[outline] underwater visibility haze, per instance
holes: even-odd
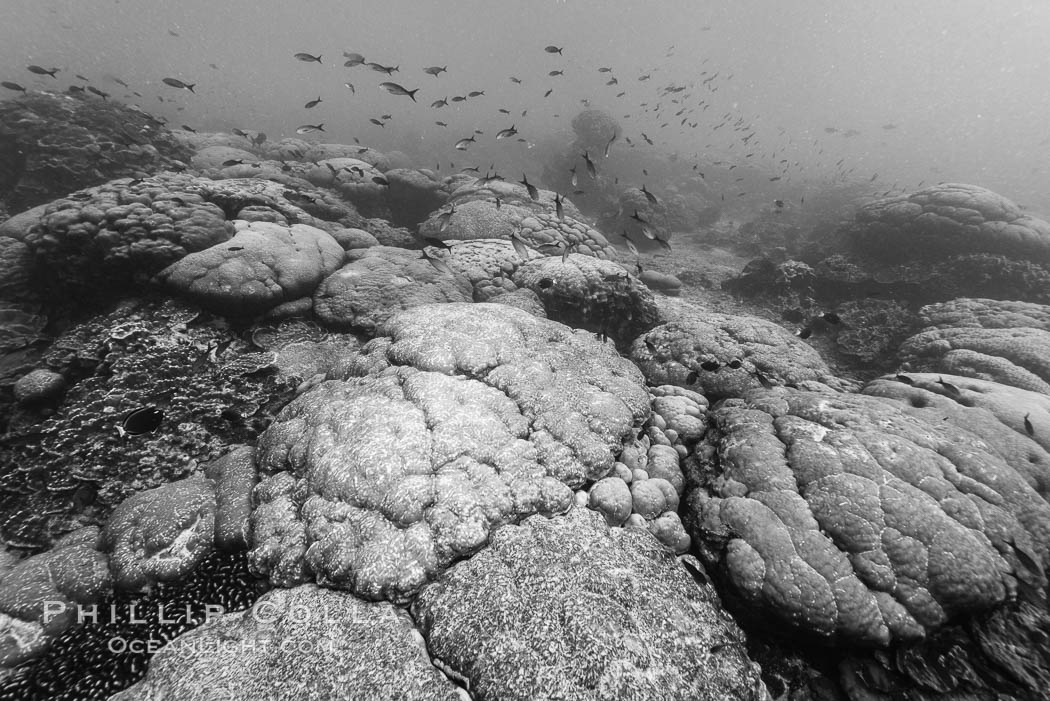
[[[0,14],[0,699],[938,699],[1044,699],[1050,675],[1050,174],[1050,4],[1033,0],[604,1],[600,0],[301,0],[8,0]]]

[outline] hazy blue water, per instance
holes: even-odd
[[[558,144],[582,98],[614,114],[637,145],[644,130],[657,144],[647,150],[686,158],[730,159],[772,169],[785,156],[792,166],[786,186],[818,187],[836,174],[839,158],[858,180],[880,173],[872,191],[942,181],[963,181],[984,185],[1045,214],[1050,213],[1050,92],[1046,89],[1050,72],[1050,3],[1043,1],[934,0],[881,2],[845,0],[746,0],[742,2],[558,0],[390,0],[382,2],[217,0],[6,0],[0,10],[0,78],[32,87],[65,88],[78,72],[117,98],[129,93],[110,79],[119,76],[143,96],[126,98],[154,113],[201,130],[254,129],[275,138],[292,135],[299,124],[325,122],[327,141],[352,141],[405,151],[425,165],[439,160],[515,169],[538,163],[547,143]],[[660,119],[640,106],[657,104],[659,87],[691,85],[681,106],[694,107],[700,98],[711,104],[696,129],[678,127],[677,104]],[[739,132],[710,129],[728,113],[756,129],[754,155],[745,162]],[[344,49],[402,69],[391,78],[363,67],[342,68]],[[447,109],[430,109],[432,100],[478,89],[487,95]],[[512,124],[538,148],[529,153],[521,143],[494,140],[495,132]],[[419,92],[418,103],[380,91],[377,84],[390,79]],[[469,153],[454,151],[451,145],[478,127],[487,133]],[[197,95],[167,87],[159,81],[169,75],[197,85]],[[25,71],[30,63],[62,68],[57,81]],[[323,55],[324,65],[301,63],[291,56],[299,50]],[[599,66],[612,66],[620,85],[607,87]],[[826,126],[860,131],[854,138],[825,133]],[[439,79],[422,73],[423,66],[448,65]],[[394,115],[384,129],[367,122],[383,114]],[[564,46],[564,57],[544,53],[546,44]],[[699,84],[717,71],[716,93]],[[320,95],[325,101],[312,111],[301,106]],[[552,69],[565,69],[564,77],[547,77]],[[357,94],[342,86],[349,79]]]

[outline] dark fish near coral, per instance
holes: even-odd
[[[456,142],[454,148],[460,150],[466,150],[470,144],[475,143],[476,139],[472,136],[470,137],[464,138]]]
[[[196,84],[189,84],[174,78],[163,78],[162,82],[168,86],[180,89],[184,89],[195,93],[194,88]]]
[[[511,137],[517,134],[516,125],[512,125],[512,127],[499,131],[496,135],[496,139],[498,140]]]
[[[639,256],[639,252],[635,243],[630,239],[624,230],[623,234],[628,250],[635,256]]]
[[[304,134],[321,131],[321,132],[325,131],[323,127],[323,123],[316,125],[305,125],[299,126],[296,130],[296,134]]]
[[[949,393],[955,396],[961,395],[959,388],[952,384],[943,380],[943,377],[939,376],[937,382]]]
[[[558,193],[556,193],[554,202],[555,202],[556,215],[559,220],[564,220],[563,202]]]
[[[909,376],[902,374],[895,374],[895,379],[900,382],[909,386],[914,385],[914,381]]]
[[[300,61],[305,62],[316,62],[320,65],[322,63],[321,59],[321,55],[315,56],[304,52],[294,53],[294,58]]]
[[[47,75],[53,78],[57,78],[55,74],[60,70],[57,68],[53,68],[50,70],[44,69],[43,67],[36,65],[27,66],[27,70],[35,74],[40,75]]]
[[[222,165],[224,167],[228,167],[236,165],[240,165],[244,163],[244,159],[230,159],[223,162]]]
[[[307,102],[304,106],[305,109],[312,109],[323,101],[319,95],[318,98]]]
[[[527,177],[525,173],[523,173],[523,178],[520,182],[526,189],[531,199],[535,201],[539,199],[538,189],[533,185],[528,182]]]
[[[438,66],[431,66],[424,69],[425,73],[436,77],[443,72],[447,72],[447,66],[440,67]]]
[[[109,94],[102,91],[98,89],[93,86],[87,86],[86,90],[100,97],[105,101],[109,96]]]
[[[439,248],[447,250],[451,253],[452,250],[450,246],[443,241],[432,237],[423,237],[423,241],[427,246]]]
[[[502,201],[500,197],[496,197],[495,200],[496,209],[499,210],[501,207]]]
[[[562,48],[557,47],[552,45],[545,46],[545,52],[553,54],[556,53],[560,55],[562,54]]]
[[[443,233],[448,228],[451,218],[456,211],[454,203],[449,210],[441,212],[438,216],[439,226],[439,232]]]
[[[739,369],[742,365],[742,360],[735,358],[729,362],[727,366],[731,369]]]
[[[25,88],[19,84],[9,81],[0,81],[0,86],[10,90],[19,91],[25,93],[27,92]]]
[[[824,312],[820,318],[830,324],[835,325],[839,324],[841,320],[839,316],[835,313],[831,312]]]
[[[182,129],[191,133],[197,133],[197,130],[189,126],[184,124],[185,125],[181,125],[181,129]]]
[[[812,329],[808,327],[800,329],[796,331],[796,336],[803,340],[810,338],[812,335]]]
[[[641,191],[649,202],[654,205],[658,204],[658,200],[652,193],[648,191],[645,184],[642,185]]]
[[[510,236],[512,245],[517,255],[522,259],[527,261],[529,258],[529,247],[527,244],[517,231],[514,231]]]
[[[594,179],[597,177],[597,171],[595,165],[589,156],[589,152],[584,151],[582,155],[588,172],[591,178]]]
[[[699,373],[694,370],[689,373],[686,378],[686,384],[691,385],[696,384],[699,378]]]
[[[1029,418],[1030,412],[1025,414],[1023,418],[1023,422],[1026,433],[1030,436],[1034,436],[1034,428]]]
[[[541,278],[536,285],[542,289],[548,289],[553,286],[554,280],[550,278]]]
[[[716,360],[708,360],[701,363],[700,367],[704,370],[709,372],[713,372],[717,371],[720,367],[720,363]]]
[[[773,387],[773,383],[759,370],[755,370],[754,374],[756,378],[762,386],[766,389],[770,389]]]
[[[422,257],[428,261],[434,268],[440,272],[446,273],[450,275],[455,275],[455,274],[451,267],[442,259],[428,254],[426,250],[422,250]]]
[[[118,433],[122,438],[126,435],[136,436],[154,432],[158,429],[164,419],[164,412],[153,405],[134,410],[126,415],[121,425],[117,427]]]
[[[411,98],[414,103],[416,101],[414,95],[420,89],[409,90],[396,83],[390,82],[384,82],[379,85],[380,88],[391,94],[399,96],[407,96]]]
[[[389,182],[386,178],[379,176],[375,176],[370,179],[375,183],[382,186],[389,186]]]

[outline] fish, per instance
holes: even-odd
[[[708,360],[701,363],[700,367],[704,370],[710,372],[717,371],[720,367],[720,363],[716,360]]]
[[[510,76],[509,79],[512,82],[516,84],[520,84],[523,82],[518,78],[514,76]]]
[[[383,72],[391,76],[393,72],[399,72],[399,66],[395,66],[391,67],[382,65],[374,62],[369,62],[371,63],[366,64],[375,71],[379,72]]]
[[[545,278],[540,279],[536,285],[542,289],[547,289],[553,286],[554,282],[553,278]]]
[[[452,250],[450,246],[443,241],[432,237],[423,237],[423,241],[427,246],[439,248],[447,250],[451,253]]]
[[[803,340],[810,338],[812,335],[812,328],[806,327],[797,330],[795,334],[798,337]]]
[[[470,144],[475,143],[476,139],[472,136],[471,137],[463,138],[456,142],[454,148],[460,150],[466,150]]]
[[[227,167],[244,164],[243,159],[230,159],[223,162],[222,165],[223,167]]]
[[[564,220],[563,203],[558,193],[556,193],[554,202],[555,202],[556,215],[559,220]]]
[[[502,201],[500,197],[496,197],[495,200],[496,209],[499,210],[501,207]]]
[[[645,184],[642,185],[641,191],[649,202],[654,205],[658,204],[658,200],[652,193],[648,191]]]
[[[447,95],[445,98],[432,102],[430,106],[432,108],[440,108],[448,106],[448,100]]]
[[[614,77],[613,77],[608,81],[606,83],[607,86],[616,85],[618,84],[618,80]]]
[[[439,233],[444,233],[449,226],[451,217],[455,214],[456,209],[454,203],[449,210],[443,211],[438,215],[439,227]]]
[[[429,262],[437,271],[451,275],[455,275],[453,270],[443,259],[429,255],[425,249],[421,252],[423,258]]]
[[[238,128],[233,128],[231,131],[232,134],[245,138],[249,138],[248,134],[242,130]]]
[[[699,373],[694,370],[689,373],[686,378],[686,384],[691,385],[696,384],[699,378]]]
[[[166,31],[170,36],[177,37],[181,36],[175,31],[170,29]]]
[[[509,110],[504,108],[500,108],[498,111],[501,113],[506,115],[510,115],[510,111]]]
[[[604,158],[608,158],[610,149],[612,145],[616,140],[619,134],[614,134],[610,141],[606,144],[603,155]]]
[[[512,125],[512,127],[499,131],[496,135],[496,139],[498,140],[511,137],[517,134],[516,125]]]
[[[559,76],[563,76],[565,71],[561,70],[552,70],[547,74],[551,77]]]
[[[943,377],[939,376],[937,382],[949,393],[955,396],[961,395],[961,392],[958,387],[950,383],[943,380]]]
[[[324,125],[323,123],[315,125],[308,125],[310,124],[299,126],[296,130],[296,134],[304,134],[321,131],[320,132],[325,131],[323,127]]]
[[[322,64],[321,55],[314,56],[308,53],[303,52],[299,52],[294,54],[294,58],[300,61],[305,62],[317,62],[318,64]]]
[[[384,186],[389,186],[389,182],[386,178],[379,176],[375,176],[371,178],[373,182],[379,185]]]
[[[462,102],[466,100],[466,96],[455,96],[450,100],[453,102]]]
[[[742,362],[739,358],[734,358],[728,363],[728,367],[732,369],[738,369],[742,366]]]
[[[447,128],[448,126],[449,125],[445,122],[441,121],[435,121],[434,123],[439,126]]]
[[[365,63],[365,57],[359,53],[353,52],[346,52],[344,51],[342,56],[348,60],[344,64],[345,67],[351,67]]]
[[[824,312],[820,318],[830,324],[835,325],[839,324],[841,320],[837,314],[833,312]]]
[[[191,133],[197,133],[197,130],[187,125],[183,124],[182,126],[181,124],[181,130],[182,129]]]
[[[447,66],[440,67],[438,66],[431,66],[423,69],[425,73],[436,77],[443,72],[447,72]]]
[[[907,385],[914,385],[914,381],[907,375],[899,373],[895,375],[895,379],[900,382]]]
[[[53,68],[50,70],[44,69],[43,67],[36,65],[27,66],[27,70],[35,74],[40,75],[47,75],[53,78],[57,78],[55,74],[60,70],[57,68]]]
[[[356,90],[354,85],[350,82],[346,82],[345,81],[344,86],[350,90],[352,94],[356,94]]]
[[[613,69],[610,67],[599,67],[597,72],[603,73],[607,73],[612,71]]]
[[[184,82],[178,79],[172,78],[163,78],[162,82],[167,85],[175,88],[188,90],[189,91],[195,93],[194,86],[195,88],[196,83],[190,84]]]
[[[584,159],[588,174],[589,174],[592,179],[596,179],[597,175],[596,167],[592,160],[591,160],[587,151],[582,154],[583,159]]]
[[[527,261],[529,258],[529,246],[520,235],[520,234],[517,230],[510,235],[511,242],[514,249],[519,258]]]
[[[24,87],[19,84],[9,81],[0,81],[0,86],[10,90],[26,93],[28,91]]]
[[[769,180],[771,182],[775,182],[781,180],[781,178],[780,176],[770,177]]]
[[[239,251],[244,249],[244,247],[242,246],[229,246],[226,250],[233,251]]]
[[[374,118],[370,118],[369,120],[371,123],[381,127],[385,127],[385,123],[378,119]]]
[[[476,90],[468,93],[468,97],[472,97],[484,96],[486,92],[482,91],[478,91]]]
[[[1025,414],[1023,418],[1023,422],[1026,433],[1030,436],[1034,436],[1034,427],[1029,418],[1030,412]]]
[[[630,239],[625,231],[622,233],[626,243],[626,246],[633,255],[638,256],[639,252],[634,242]]]
[[[104,92],[93,86],[87,86],[86,90],[100,97],[105,101],[109,96],[109,94]]]
[[[549,45],[544,48],[545,52],[553,54],[556,53],[562,56],[562,48],[557,47],[553,45]]]
[[[759,370],[756,369],[754,373],[756,378],[762,386],[766,389],[770,389],[773,387],[773,383]]]
[[[526,189],[531,199],[537,202],[539,198],[538,189],[527,181],[527,177],[525,173],[523,173],[523,178],[520,182]]]
[[[304,106],[305,109],[311,109],[319,104],[324,100],[319,96],[314,100],[308,101]]]
[[[775,199],[774,202],[774,206],[779,209],[782,209],[785,205],[784,201],[779,199]]]
[[[571,184],[574,188],[578,187],[578,177],[575,165],[570,169],[571,177]]]
[[[412,90],[408,90],[399,84],[391,82],[383,82],[378,86],[382,89],[393,95],[402,96],[409,96],[414,103],[416,100],[414,96],[419,89]]]
[[[549,89],[545,92],[544,97],[544,98],[548,97],[553,91],[553,89]]]
[[[120,437],[142,435],[155,432],[160,426],[164,417],[164,412],[151,404],[132,411],[126,415],[117,430]]]
[[[119,78],[113,76],[112,80],[122,86],[126,88],[130,88],[129,84],[126,83],[126,82]],[[57,72],[57,69],[53,69],[56,70]]]

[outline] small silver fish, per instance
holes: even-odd
[[[393,95],[402,96],[409,96],[414,103],[416,100],[414,96],[419,89],[412,90],[408,90],[399,84],[391,82],[383,82],[378,86],[382,89]]]
[[[316,125],[308,125],[310,124],[299,126],[296,130],[296,134],[304,134],[321,131],[320,132],[325,131],[323,127],[323,123]]]

